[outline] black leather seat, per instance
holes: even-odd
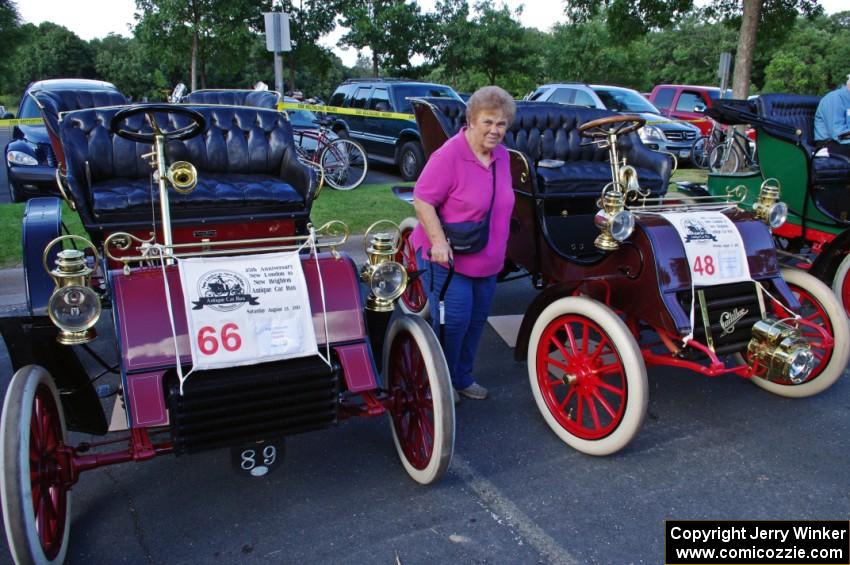
[[[195,91],[189,94],[186,99],[186,103],[191,104],[246,106],[260,108],[276,109],[281,95],[275,91],[263,91],[232,89],[204,89]]]
[[[820,98],[816,96],[789,94],[764,94],[757,99],[757,108],[759,116],[765,120],[764,130],[776,137],[799,145],[811,161],[811,175],[810,184],[823,186],[844,185],[850,181],[850,161],[840,156],[815,157],[816,150],[814,138],[814,118]],[[788,129],[772,127],[771,123],[792,126]]]
[[[173,219],[231,219],[249,215],[253,217],[308,217],[315,188],[314,175],[297,160],[290,124],[284,115],[274,110],[228,106],[193,106],[208,121],[205,133],[183,141],[169,141],[166,150],[167,162],[190,161],[198,170],[198,186],[187,195],[169,191]],[[66,156],[70,189],[84,224],[88,226],[123,225],[128,226],[136,222],[150,223],[153,207],[158,201],[158,192],[152,179],[150,163],[141,156],[153,150],[151,145],[130,141],[113,135],[109,129],[110,120],[118,108],[97,108],[66,113],[60,123],[60,133]],[[157,119],[172,130],[189,124],[188,119],[174,114],[157,113]],[[148,133],[151,129],[141,114],[126,122],[126,130]]]
[[[551,103],[519,102],[516,117],[505,137],[505,146],[525,153],[536,167],[536,189],[538,193],[598,197],[603,186],[612,181],[607,149],[602,149],[587,138],[580,135],[578,128],[582,124],[599,118],[616,115],[610,111],[560,105]],[[671,163],[666,155],[653,151],[643,145],[637,133],[620,136],[618,143],[619,155],[637,170],[641,187],[655,195],[665,194],[671,173]],[[545,167],[540,165],[541,160],[562,161],[562,165]]]

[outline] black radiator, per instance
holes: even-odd
[[[335,362],[331,368],[317,356],[225,369],[193,372],[184,385],[183,395],[179,394],[179,384],[175,376],[169,382],[167,393],[171,432],[175,453],[189,453],[221,447],[242,445],[253,441],[278,439],[284,436],[324,428],[337,422],[340,367]]]
[[[712,347],[716,354],[723,355],[745,352],[752,335],[752,326],[763,317],[756,286],[752,281],[719,286],[697,289],[695,296],[696,302],[695,307],[694,338],[699,341]],[[678,299],[685,312],[689,311],[691,296],[690,291],[678,292]]]

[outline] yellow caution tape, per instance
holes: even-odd
[[[0,126],[6,126],[29,125],[39,125],[43,124],[43,120],[40,118],[30,118],[26,119],[12,119],[0,120]]]
[[[651,125],[668,123],[672,122],[685,123],[693,123],[707,121],[710,119],[708,118],[682,119],[674,119],[670,118],[672,119],[662,121],[658,121],[654,120],[645,122],[645,125]]]
[[[379,118],[403,120],[414,120],[414,115],[405,113],[387,112],[355,108],[332,107],[330,106],[288,102],[278,103],[278,110],[308,110],[316,112],[373,117]]]

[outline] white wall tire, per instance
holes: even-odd
[[[846,314],[850,317],[850,253],[848,253],[841,262],[837,270],[834,278],[832,287],[835,294],[839,299],[842,304]]]
[[[419,316],[427,319],[431,316],[427,290],[425,289],[423,277],[418,277],[410,283],[398,301],[399,307],[403,313]],[[399,250],[395,258],[407,271],[409,276],[408,280],[411,281],[410,274],[418,270],[412,238],[412,233],[419,221],[414,217],[407,217],[400,224],[401,241]]]
[[[389,407],[390,423],[394,444],[406,471],[418,483],[428,485],[441,478],[448,468],[452,458],[455,435],[455,415],[449,371],[441,347],[429,324],[418,316],[402,315],[395,318],[387,332],[383,354],[383,374],[390,398]]]
[[[801,301],[804,316],[810,317],[814,316],[813,321],[831,328],[834,341],[832,351],[815,348],[816,355],[820,355],[821,363],[813,372],[809,379],[800,384],[784,384],[770,381],[757,376],[751,379],[757,386],[780,396],[792,398],[800,398],[815,395],[829,388],[845,371],[850,355],[850,329],[846,315],[837,298],[826,285],[809,273],[796,269],[782,269],[781,275]],[[788,313],[783,310],[774,313],[780,317],[786,317]],[[804,334],[816,337],[817,333],[810,330]]]
[[[560,439],[572,447],[586,454],[600,456],[612,454],[626,446],[634,437],[642,425],[648,407],[648,388],[646,368],[638,345],[623,321],[607,306],[586,297],[568,297],[557,300],[544,309],[533,326],[528,347],[528,376],[535,401],[545,421]]]
[[[4,402],[0,427],[0,490],[7,539],[14,561],[18,564],[40,564],[63,563],[67,551],[70,526],[71,494],[56,478],[50,478],[49,473],[43,473],[44,480],[31,479],[31,473],[39,474],[30,467],[31,448],[43,454],[49,445],[66,444],[66,429],[58,392],[51,377],[41,366],[29,365],[18,370],[13,377]],[[33,413],[41,415],[42,430],[32,427]],[[38,463],[53,472],[52,461],[42,456]],[[33,497],[33,484],[39,489],[35,496],[41,503],[37,512]],[[46,512],[48,498],[53,503],[49,505],[51,512]]]

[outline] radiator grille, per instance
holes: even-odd
[[[692,131],[674,130],[672,131],[665,131],[664,134],[667,139],[671,141],[691,141],[696,139],[696,132]]]
[[[279,438],[284,436],[323,428],[335,423],[338,417],[339,367],[330,368],[318,356],[299,359],[219,370],[194,372],[184,385],[184,395],[179,395],[179,386],[174,378],[167,389],[172,439],[176,453],[191,453],[220,447],[240,445],[254,441]]]
[[[713,346],[715,353],[722,355],[744,352],[751,338],[751,330],[753,325],[763,317],[755,283],[744,282],[727,285],[699,289],[696,294],[694,339]],[[678,293],[679,301],[685,311],[689,312],[691,295],[690,290]],[[708,336],[705,334],[708,327]]]

